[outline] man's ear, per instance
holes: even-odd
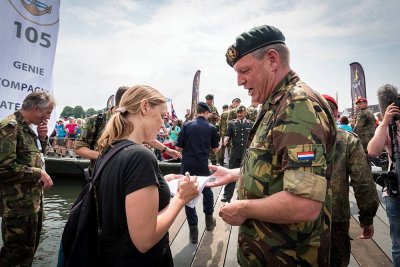
[[[270,67],[271,71],[276,71],[280,62],[280,57],[278,53],[275,49],[269,49],[266,53],[265,57],[268,62],[268,63]]]

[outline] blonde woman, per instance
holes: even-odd
[[[173,261],[169,246],[168,231],[177,215],[186,203],[198,195],[198,184],[196,180],[178,175],[168,175],[164,178],[160,171],[155,155],[143,145],[144,142],[154,140],[163,122],[167,109],[165,97],[157,90],[148,86],[140,85],[129,88],[123,95],[119,107],[108,123],[98,142],[100,154],[99,163],[113,144],[124,139],[132,141],[132,145],[128,146],[112,158],[102,171],[98,188],[100,219],[102,228],[100,261],[103,266],[173,266]],[[180,178],[179,189],[174,197],[170,199],[170,190],[165,180]]]

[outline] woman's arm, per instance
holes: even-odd
[[[127,195],[125,199],[125,207],[129,232],[131,239],[135,246],[140,252],[145,253],[155,245],[166,233],[180,211],[186,203],[198,195],[198,183],[194,180],[189,180],[184,178],[180,181],[178,193],[172,198],[170,203],[166,208],[159,212],[158,211],[159,206],[158,205],[159,201],[158,188],[154,185],[143,188]]]

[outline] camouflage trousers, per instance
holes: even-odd
[[[31,266],[37,248],[39,244],[42,226],[43,214],[42,209],[39,213],[26,216],[2,218],[2,229],[3,246],[0,252],[0,267],[15,266]]]
[[[225,156],[225,151],[226,147],[223,145],[222,144],[218,153],[218,163],[222,166],[223,164],[225,159],[224,154]]]
[[[217,154],[211,151],[210,150],[209,159],[213,165],[216,165],[217,161]]]
[[[346,267],[349,265],[351,249],[349,230],[350,225],[349,221],[345,222],[332,222],[331,235],[331,243],[330,266],[332,267]]]

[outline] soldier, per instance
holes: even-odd
[[[247,89],[253,103],[262,104],[262,109],[249,135],[248,146],[241,168],[229,169],[219,166],[209,166],[210,170],[215,170],[216,181],[208,184],[210,186],[222,185],[239,179],[238,192],[238,201],[224,204],[219,213],[223,220],[231,225],[240,225],[238,241],[238,263],[242,266],[329,266],[330,231],[331,217],[331,192],[329,185],[335,145],[336,127],[328,105],[322,96],[307,86],[289,66],[289,51],[285,43],[285,37],[279,29],[264,24],[238,36],[234,45],[228,48],[226,56],[228,64],[236,70],[238,84]]]
[[[222,167],[225,163],[225,150],[226,146],[223,143],[223,139],[225,135],[227,128],[227,120],[229,112],[228,106],[226,104],[227,108],[227,109],[223,111],[220,117],[219,126],[219,132],[221,139],[221,146],[218,156],[218,162]]]
[[[208,94],[205,98],[206,99],[206,103],[210,108],[211,109],[211,113],[208,119],[209,122],[213,125],[217,127],[217,126],[219,119],[219,114],[217,109],[214,105],[214,97],[212,94]],[[209,159],[213,165],[216,165],[217,164],[217,160],[218,154],[213,152],[214,151],[210,150]]]
[[[227,121],[229,121],[237,118],[236,108],[241,104],[241,100],[238,98],[234,98],[232,101],[231,108],[230,106],[230,111],[228,116]]]
[[[239,168],[245,150],[247,139],[254,122],[245,118],[247,114],[245,105],[241,105],[236,108],[237,114],[237,119],[232,120],[228,122],[228,128],[224,138],[224,145],[226,145],[230,139],[231,140],[232,146],[230,151],[229,164],[229,169]],[[235,188],[236,182],[232,182],[226,185],[225,185],[223,198],[220,200],[223,202],[230,202]]]
[[[95,115],[87,119],[82,131],[80,138],[76,141],[75,148],[75,153],[78,155],[91,160],[90,169],[93,169],[95,161],[99,156],[99,153],[97,149],[97,141],[101,135],[107,123],[112,116],[114,111],[118,106],[122,96],[125,91],[130,88],[126,86],[120,86],[115,95],[115,100],[116,106],[109,110],[101,114]],[[177,151],[169,148],[158,141],[154,140],[153,142],[149,143],[152,147],[158,149],[163,153],[167,153],[170,157],[181,157],[180,153]]]
[[[376,119],[375,119],[374,115],[370,109],[368,107],[368,102],[366,98],[357,98],[356,103],[358,111],[359,110],[353,131],[357,134],[360,139],[364,149],[366,155],[368,155],[367,147],[369,142],[372,138],[374,136]]]
[[[0,253],[0,266],[31,266],[36,251],[39,243],[42,228],[43,212],[43,189],[50,189],[53,184],[51,177],[45,171],[43,154],[46,149],[48,139],[47,135],[48,129],[47,123],[55,104],[54,97],[42,91],[37,91],[30,94],[24,99],[21,110],[15,112],[0,122],[0,215],[2,219],[2,232],[3,246]],[[37,135],[30,126],[37,125]]]
[[[247,113],[246,118],[251,121],[256,121],[258,114],[257,105],[255,106],[251,105],[247,108],[246,113]]]
[[[214,105],[214,96],[212,94],[208,94],[208,96],[207,94],[205,98],[206,100],[206,104],[210,107],[211,111],[211,114],[216,114],[219,118],[219,114],[217,109]]]
[[[374,181],[373,182],[372,174],[359,138],[354,134],[343,129],[337,128],[336,145],[331,186],[332,186],[332,213],[331,248],[330,267],[343,267],[349,265],[351,249],[349,231],[350,223],[349,186],[350,184],[353,188],[359,212],[360,227],[363,229],[360,238],[364,239],[368,239],[372,238],[374,233],[373,220],[379,205],[379,201]],[[334,98],[328,95],[323,95],[328,102],[335,118],[338,116],[338,107]]]

